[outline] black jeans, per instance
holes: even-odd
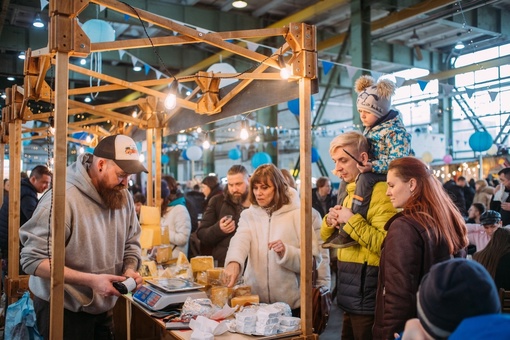
[[[112,310],[96,315],[83,312],[74,312],[64,309],[64,322],[63,339],[76,340],[114,340],[113,323],[113,314]],[[50,311],[50,303],[35,296],[33,299],[37,320],[37,324],[39,332],[45,339],[49,339]]]

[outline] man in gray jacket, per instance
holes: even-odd
[[[141,229],[136,214],[133,200],[127,189],[129,175],[147,171],[138,159],[139,155],[134,141],[129,137],[122,135],[112,135],[101,140],[92,154],[86,153],[79,156],[77,161],[68,167],[66,180],[65,233],[65,254],[64,339],[113,339],[113,327],[112,310],[120,294],[112,284],[132,276],[138,287],[142,284],[142,277],[137,273],[141,260],[141,251],[139,239]],[[20,228],[20,239],[24,247],[21,253],[21,263],[25,272],[32,275],[29,282],[30,289],[34,296],[34,306],[37,316],[37,326],[45,339],[49,338],[51,245],[49,243],[51,229],[49,223],[52,211],[52,190],[41,198],[31,219]]]

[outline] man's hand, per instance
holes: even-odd
[[[111,296],[121,296],[121,294],[113,287],[112,282],[121,282],[127,279],[123,276],[112,275],[106,274],[98,274],[93,277],[90,285],[94,292],[104,298]]]
[[[339,223],[337,219],[338,219],[339,212],[342,208],[342,206],[340,205],[335,205],[334,207],[330,208],[326,218],[326,223],[331,227],[336,227],[338,228]]]
[[[510,211],[510,202],[501,202],[501,209],[506,211]]]
[[[222,231],[226,234],[227,234],[231,233],[235,231],[235,222],[230,214],[220,219],[219,226]]]
[[[130,268],[126,270],[124,274],[125,277],[129,277],[133,278],[136,282],[137,285],[135,290],[137,290],[141,287],[143,283],[143,279],[141,275],[133,269]]]

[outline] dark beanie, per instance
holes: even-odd
[[[170,190],[168,184],[165,180],[161,180],[161,198],[163,199],[167,198],[170,194]]]
[[[498,292],[493,279],[484,267],[475,261],[458,258],[439,263],[432,266],[429,272],[422,279],[417,296],[418,317],[426,332],[435,338],[447,338],[457,327],[463,319],[475,316],[500,312],[500,304]]]

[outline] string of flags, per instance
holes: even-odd
[[[334,66],[339,66],[346,69],[350,82],[359,70],[369,72],[376,80],[385,74],[374,70],[365,69],[345,64],[335,62],[323,59],[318,59],[319,65],[326,76]],[[159,70],[130,53],[124,50],[119,50],[119,55],[121,59],[127,54],[130,58],[134,66],[140,62],[143,66],[146,76],[152,71],[154,71],[157,79],[160,79],[162,76],[169,77]],[[395,76],[397,88],[405,85],[418,84],[422,92],[424,91],[430,81],[416,79],[406,79],[402,77]],[[241,39],[236,40],[246,43],[246,48],[251,51],[255,51],[259,48],[263,48],[270,49],[272,54],[278,53],[278,48],[273,47]],[[208,29],[171,19],[177,23],[195,29],[201,33],[205,34],[217,32]],[[442,88],[444,95],[449,96],[455,86],[447,83],[438,83],[439,87]],[[464,87],[465,94],[471,99],[474,93],[481,89]],[[495,101],[499,92],[487,90],[490,97],[491,101]],[[49,0],[40,0],[41,10],[49,4]],[[131,15],[125,14],[124,18],[125,22],[131,19]],[[99,5],[99,12],[104,11],[106,7]],[[150,27],[153,25],[150,23],[145,23]],[[180,91],[182,86],[179,83]],[[177,35],[178,31],[173,33]]]

